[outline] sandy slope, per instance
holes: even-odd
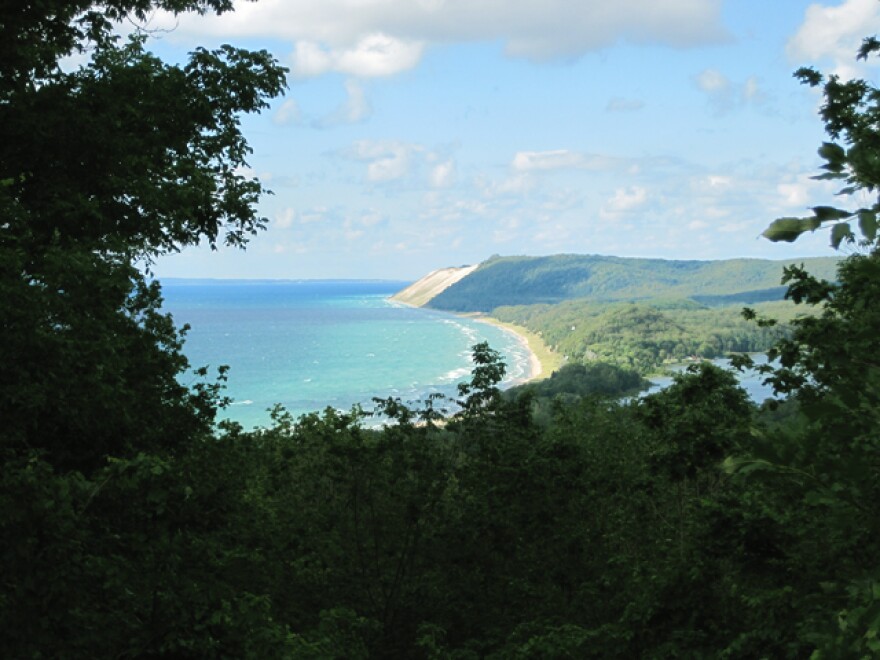
[[[400,292],[391,297],[392,300],[415,306],[421,307],[434,297],[475,270],[477,265],[458,268],[448,268],[435,270]]]

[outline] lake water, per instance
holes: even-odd
[[[166,310],[172,313],[177,324],[190,324],[184,351],[193,367],[230,365],[227,393],[235,402],[220,415],[248,427],[269,425],[268,409],[278,402],[296,415],[332,407],[348,411],[354,403],[372,407],[372,397],[398,397],[407,402],[423,400],[433,391],[454,396],[457,383],[468,379],[472,367],[471,346],[484,340],[501,353],[508,368],[504,386],[528,376],[529,354],[515,336],[495,326],[430,310],[413,308],[388,301],[388,297],[406,286],[409,282],[339,281],[276,281],[168,280],[162,282]]]
[[[733,370],[741,386],[755,403],[762,403],[765,399],[773,397],[773,389],[762,381],[767,377],[754,371],[748,371],[743,373]],[[643,393],[650,394],[670,385],[673,380],[672,376],[650,377],[651,387]],[[730,361],[725,358],[720,358],[711,361],[716,365],[725,369],[730,368]],[[753,354],[752,359],[757,364],[767,364],[767,354]],[[671,371],[684,371],[687,365],[674,367]]]

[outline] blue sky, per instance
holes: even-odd
[[[415,279],[433,269],[480,262],[492,255],[581,253],[685,259],[748,257],[781,258],[832,254],[826,232],[807,236],[793,245],[771,244],[758,235],[776,216],[806,214],[809,206],[830,202],[835,188],[810,180],[819,163],[816,151],[824,136],[817,112],[821,97],[792,78],[792,70],[807,63],[841,75],[874,78],[876,69],[854,61],[862,37],[880,31],[880,2],[872,0],[806,2],[782,0],[263,0],[221,17],[154,17],[151,27],[163,28],[151,46],[161,56],[178,60],[192,46],[226,43],[269,50],[291,70],[288,93],[260,116],[246,118],[243,127],[253,149],[250,168],[274,193],[259,204],[269,226],[245,250],[193,248],[160,260],[154,270],[162,277]]]

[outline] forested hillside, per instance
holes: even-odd
[[[708,302],[736,302],[742,304],[781,299],[784,291],[779,285],[786,262],[752,259],[739,259],[719,261],[685,261],[625,258],[593,255],[558,255],[545,257],[494,257],[480,264],[477,269],[430,300],[426,305],[437,309],[466,312],[488,312],[501,306],[553,303],[582,297],[594,301],[633,301],[661,298],[695,298]],[[814,258],[798,260],[816,277],[833,279],[837,258]]]
[[[500,320],[521,325],[540,335],[552,350],[562,354],[567,361],[579,363],[604,362],[635,369],[644,374],[658,370],[664,363],[679,362],[691,357],[714,358],[733,352],[751,352],[766,351],[789,331],[791,320],[805,312],[789,302],[761,303],[753,306],[757,313],[779,321],[771,327],[760,326],[743,318],[741,305],[710,307],[689,300],[667,301],[648,301],[640,303],[598,303],[580,299],[550,305],[534,305],[497,308],[491,313]]]

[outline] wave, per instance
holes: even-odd
[[[441,382],[449,382],[456,381],[470,374],[470,369],[466,367],[462,367],[449,371],[443,375],[438,379]]]
[[[345,290],[346,295],[318,296],[316,304],[313,284],[282,287],[232,287],[206,312],[180,314],[180,319],[194,326],[186,348],[193,363],[229,363],[232,368],[227,392],[236,400],[226,414],[247,426],[269,423],[266,410],[279,401],[295,415],[322,410],[329,405],[346,410],[348,405],[359,402],[370,408],[373,395],[391,395],[405,401],[425,401],[431,393],[440,393],[455,398],[457,383],[467,379],[473,368],[472,345],[487,339],[510,366],[502,387],[528,373],[527,357],[509,334],[474,320],[382,301]],[[254,299],[261,303],[259,320],[254,317]],[[297,287],[305,287],[299,295]]]

